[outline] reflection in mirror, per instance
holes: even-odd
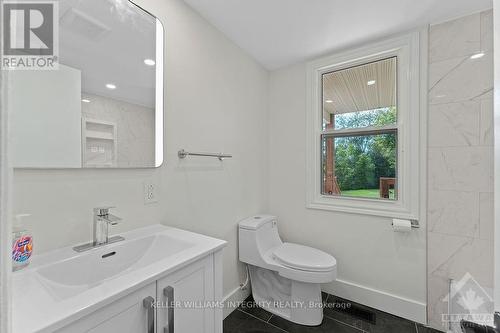
[[[129,168],[158,167],[163,161],[163,28],[158,19],[129,1],[121,0],[60,0],[59,5],[59,69],[52,70],[13,71],[11,77],[11,99],[12,107],[11,126],[13,134],[13,163],[16,168]]]

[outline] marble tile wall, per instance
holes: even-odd
[[[447,314],[447,303],[442,300],[448,294],[448,279],[460,280],[467,271],[487,290],[493,287],[493,108],[493,14],[490,10],[431,26],[429,38],[429,82],[428,155],[428,312],[431,326],[444,331],[441,314]],[[470,56],[480,52],[484,53],[483,57],[471,60]]]

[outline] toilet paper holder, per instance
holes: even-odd
[[[420,224],[419,224],[418,220],[412,219],[410,219],[412,229],[413,228],[420,228]],[[394,224],[393,220],[391,223],[391,226],[395,225]]]

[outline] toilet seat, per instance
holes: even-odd
[[[336,261],[334,257],[320,250],[306,246],[292,243],[284,243],[273,251],[273,255],[274,259],[284,266],[295,269],[312,272],[326,272],[334,270],[336,266]]]

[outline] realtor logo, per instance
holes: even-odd
[[[58,3],[51,1],[3,1],[2,6],[3,17],[2,18],[3,25],[2,46],[2,69],[57,69],[58,35]]]
[[[491,326],[493,325],[494,303],[490,293],[483,288],[469,273],[466,273],[461,280],[451,283],[450,292],[442,301],[448,303],[449,314],[442,314],[442,322],[451,332],[461,332],[460,324],[465,325],[465,321],[478,324]]]

